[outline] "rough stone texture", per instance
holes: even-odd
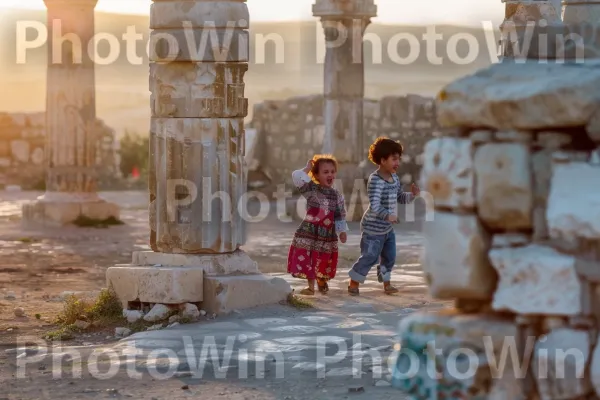
[[[27,190],[38,189],[45,185],[46,173],[45,157],[47,152],[45,147],[46,135],[46,113],[0,113],[0,185],[17,185]],[[105,187],[121,177],[120,166],[119,143],[114,130],[105,125],[103,121],[96,119],[94,125],[98,128],[95,133],[94,142],[96,158],[95,170],[99,187]]]
[[[246,189],[247,173],[244,163],[244,132],[243,119],[247,114],[247,101],[244,97],[243,77],[248,67],[248,22],[232,21],[236,27],[228,26],[230,10],[234,16],[247,12],[247,3],[236,1],[224,1],[216,8],[212,8],[213,15],[200,15],[203,1],[175,2],[172,13],[166,17],[170,22],[160,23],[155,16],[151,34],[151,46],[167,33],[179,43],[179,52],[173,51],[171,59],[178,62],[159,63],[169,45],[167,40],[161,40],[155,55],[151,55],[150,85],[153,117],[151,123],[150,156],[150,207],[151,247],[153,251],[168,253],[222,253],[234,251],[245,242],[245,223],[238,206]],[[200,27],[186,30],[170,28],[177,16],[182,18],[178,23],[190,23]],[[208,39],[207,46],[198,52],[202,33]],[[210,33],[218,37],[223,48],[215,48]],[[203,23],[211,17],[215,25],[208,27]],[[222,42],[227,30],[230,41]]]
[[[473,209],[475,205],[473,160],[473,145],[471,140],[445,137],[430,140],[425,147],[423,168],[421,178],[422,190],[427,192],[434,198],[436,207],[445,207],[457,209]]]
[[[597,24],[600,20],[600,1],[596,0],[563,0],[563,11],[562,16],[564,24],[571,24],[586,23]]]
[[[246,189],[246,173],[244,164],[243,119],[231,118],[210,119],[206,118],[154,118],[151,125],[150,160],[150,208],[151,248],[155,251],[173,253],[213,253],[234,251],[246,241],[246,228],[242,212],[245,207],[243,195]]]
[[[600,65],[590,64],[549,64],[541,65],[535,62],[526,63],[500,63],[449,84],[439,94],[437,104],[438,121],[441,125],[447,127],[488,127],[503,130],[511,130],[546,129],[554,127],[585,126],[590,119],[600,103],[600,93],[593,89],[600,84]]]
[[[112,288],[122,303],[124,308],[128,308],[128,303],[137,301],[145,303],[176,304],[201,302],[203,298],[203,291],[204,269],[196,267],[156,267],[124,265],[107,268],[107,287]]]
[[[179,0],[172,0],[167,2],[159,1],[152,4],[150,10],[150,29],[157,29],[181,28],[182,21],[189,22],[192,27],[196,27],[227,26],[227,23],[235,23],[243,28],[247,28],[250,19],[248,7],[242,2],[226,2],[217,0],[213,1],[208,0],[192,2]],[[246,21],[245,26],[241,21]]]
[[[498,311],[509,311],[521,314],[577,315],[582,312],[582,286],[575,268],[576,261],[574,257],[562,254],[551,248],[538,245],[530,245],[522,248],[492,249],[489,256],[492,264],[498,273],[499,279],[498,286],[494,295],[493,308]]]
[[[496,144],[487,144],[478,148],[475,154],[474,162],[476,177],[476,188],[477,205],[480,218],[490,227],[500,229],[527,229],[531,227],[532,219],[533,196],[529,149],[526,145],[519,143],[500,143]]]
[[[518,331],[517,327],[511,320],[487,315],[459,315],[448,311],[438,313],[416,313],[404,318],[400,323],[400,344],[402,349],[396,358],[392,380],[392,384],[418,400],[467,398],[472,399],[518,399],[522,396],[520,371],[514,371],[512,362],[499,363],[501,353],[507,352],[507,347],[515,348]],[[437,355],[433,356],[433,349],[438,350]],[[456,349],[469,349],[471,352],[461,351]]]
[[[491,238],[479,222],[475,215],[459,215],[443,212],[437,212],[433,223],[425,224],[424,229],[426,248],[423,261],[423,270],[432,297],[442,299],[490,299],[496,284],[497,276],[487,257]]]
[[[595,341],[596,345],[593,352],[590,367],[590,379],[594,389],[596,395],[600,395],[600,346],[597,345],[600,341],[600,336],[597,336]]]
[[[588,331],[565,328],[559,328],[552,331],[536,342],[534,350],[532,367],[539,391],[540,400],[571,399],[587,395],[592,392],[588,371],[588,364],[591,357],[591,348],[590,335]]]
[[[232,274],[237,275],[252,274],[256,274],[260,273],[257,262],[253,261],[245,252],[238,250],[231,254],[205,255],[176,254],[147,251],[133,252],[132,264],[142,266],[161,266],[202,268],[206,275],[212,276],[217,275],[228,275]]]
[[[204,300],[201,308],[207,312],[220,314],[258,306],[278,303],[287,299],[292,290],[288,282],[281,278],[262,275],[255,275],[237,276],[232,275],[228,276],[207,276],[204,280]]]
[[[324,98],[320,95],[296,97],[281,101],[269,101],[255,105],[253,112],[253,119],[250,126],[257,131],[259,147],[256,157],[274,181],[283,181],[291,183],[291,172],[306,163],[313,155],[321,152],[325,136],[324,107]],[[423,161],[423,150],[426,143],[437,134],[437,127],[435,105],[433,99],[414,95],[395,97],[385,97],[379,100],[364,99],[363,117],[364,145],[361,149],[363,161],[368,157],[368,146],[379,136],[387,136],[395,140],[400,140],[404,146],[404,156],[397,175],[405,182],[417,181]],[[374,168],[368,160],[365,164],[366,174]]]
[[[596,189],[600,173],[600,166],[577,162],[570,163],[554,163],[550,194],[548,200],[547,219],[551,237],[571,241],[578,239],[585,239],[596,240],[600,238],[600,192]]]

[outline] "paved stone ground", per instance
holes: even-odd
[[[340,268],[327,296],[316,294],[313,308],[304,311],[282,305],[241,311],[212,320],[155,331],[139,333],[120,341],[105,332],[98,332],[46,348],[49,355],[31,360],[32,354],[14,347],[27,338],[45,347],[39,338],[52,326],[50,320],[60,309],[60,293],[67,290],[97,290],[104,286],[104,271],[113,264],[130,262],[131,251],[148,248],[146,197],[142,192],[105,193],[105,197],[120,204],[125,225],[106,229],[50,229],[25,231],[19,227],[20,204],[39,195],[31,192],[0,193],[0,344],[5,349],[0,356],[0,387],[6,387],[9,398],[157,398],[223,397],[229,399],[275,399],[400,398],[398,392],[389,387],[388,359],[393,351],[397,324],[402,317],[418,309],[434,310],[448,305],[442,302],[432,302],[427,295],[418,262],[422,241],[419,222],[401,224],[397,227],[398,253],[394,284],[402,290],[398,296],[385,296],[380,285],[372,276],[361,289],[361,296],[357,298],[346,296],[347,270],[358,255],[359,231],[357,224],[352,223],[348,242],[340,246]],[[297,223],[281,221],[273,210],[264,221],[249,224],[249,240],[245,249],[259,264],[262,271],[288,278],[295,289],[304,288],[304,282],[290,278],[284,273],[288,247]],[[82,378],[72,375],[76,370],[66,357],[61,361],[59,355],[65,352],[76,353],[82,360]],[[15,317],[12,310],[17,306],[25,308],[26,317]],[[35,361],[18,370],[16,365],[24,360]],[[255,203],[250,209],[253,216],[258,209]],[[264,377],[257,366],[265,364]],[[15,299],[6,299],[9,292],[15,293]],[[206,367],[193,375],[198,365]],[[215,364],[225,368],[214,371]],[[134,367],[143,377],[136,377]],[[132,359],[131,353],[142,352]]]

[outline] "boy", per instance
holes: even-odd
[[[397,210],[397,203],[407,204],[413,201],[420,192],[417,186],[413,183],[409,194],[402,191],[397,172],[404,149],[400,143],[388,138],[380,137],[369,147],[369,160],[378,166],[378,170],[371,174],[368,180],[367,189],[370,204],[361,221],[362,236],[360,245],[361,255],[349,272],[350,282],[348,289],[349,294],[354,296],[359,295],[359,285],[364,282],[370,269],[381,259],[378,269],[378,280],[384,284],[384,293],[393,294],[399,291],[391,285],[391,272],[395,263],[396,253],[396,246],[395,235],[392,224],[398,223]]]

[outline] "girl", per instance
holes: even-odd
[[[292,177],[294,184],[307,200],[307,207],[306,216],[295,233],[288,255],[288,273],[297,278],[307,279],[308,287],[301,291],[301,295],[315,295],[315,280],[319,291],[324,294],[328,292],[328,286],[327,281],[335,277],[338,259],[338,233],[341,243],[346,243],[348,228],[345,219],[346,215],[343,197],[333,186],[337,169],[337,161],[332,156],[322,155],[316,155],[309,161],[304,169],[294,171]]]

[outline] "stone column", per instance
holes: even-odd
[[[377,7],[372,0],[317,0],[313,7],[313,15],[320,18],[323,25],[326,42],[326,52],[324,78],[325,116],[325,133],[322,152],[334,155],[340,164],[338,178],[342,181],[348,201],[356,180],[363,177],[358,165],[366,159],[369,144],[365,141],[363,127],[364,80],[363,35],[372,18],[377,15]],[[362,210],[356,210],[356,215],[362,215]],[[353,220],[351,211],[348,216]]]
[[[96,117],[94,60],[89,54],[87,45],[93,41],[94,33],[94,9],[98,0],[45,0],[49,33],[48,52],[46,116],[46,152],[47,164],[46,193],[34,203],[23,205],[23,220],[24,224],[62,225],[69,224],[81,216],[96,220],[105,220],[110,217],[119,219],[119,209],[115,204],[109,203],[100,198],[96,192],[97,173],[98,167],[96,157],[97,137],[102,127]],[[71,44],[63,44],[59,41],[71,41]]]
[[[150,244],[153,251],[133,253],[133,265],[110,268],[107,273],[108,285],[113,287],[125,305],[133,302],[175,304],[188,302],[201,303],[206,310],[217,312],[281,301],[292,291],[288,283],[281,279],[268,278],[260,275],[257,263],[251,260],[239,247],[245,243],[246,235],[244,195],[246,191],[246,166],[244,160],[244,119],[248,111],[248,102],[244,95],[244,75],[248,68],[249,52],[249,12],[245,0],[153,0],[150,16],[150,86],[151,96],[150,169]]]
[[[538,53],[536,36],[540,29],[561,25],[560,10],[554,0],[502,0],[505,5],[505,18],[500,27],[502,48],[502,56],[508,60],[516,56],[526,58]],[[528,39],[524,40],[529,22],[530,26],[533,22],[532,38],[527,54],[523,54],[526,45]]]

